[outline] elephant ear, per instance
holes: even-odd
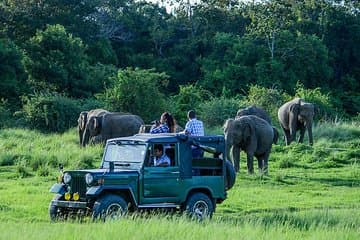
[[[253,127],[250,123],[246,123],[244,126],[243,131],[243,137],[244,141],[246,144],[246,145],[250,143],[251,141],[251,137],[254,133]]]
[[[98,131],[100,128],[101,130],[102,121],[102,117],[94,117],[94,129]]]
[[[226,120],[223,126],[224,133],[228,132],[229,129],[232,125],[234,121],[235,120],[230,118]]]
[[[289,109],[289,114],[294,114],[296,117],[299,113],[300,107],[300,101],[301,103],[300,99],[299,101],[291,105]]]

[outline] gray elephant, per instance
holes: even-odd
[[[236,115],[235,119],[236,119],[242,116],[250,115],[254,115],[267,121],[271,126],[272,124],[271,118],[267,111],[254,105],[248,107],[243,109],[239,109]],[[276,144],[278,140],[279,134],[278,130],[274,127],[273,126],[274,138],[274,143]]]
[[[271,118],[270,116],[265,110],[254,105],[248,107],[243,109],[239,109],[236,115],[235,119],[236,119],[242,116],[250,115],[254,115],[259,117],[263,119],[269,123],[272,124]]]
[[[84,132],[85,130],[88,118],[92,117],[93,116],[100,116],[106,113],[110,113],[106,110],[102,109],[92,109],[94,110],[86,111],[82,111],[79,116],[78,121],[78,125],[79,143],[81,147],[82,145]]]
[[[225,123],[224,128],[224,132],[226,144],[227,158],[232,159],[236,171],[238,172],[240,168],[240,151],[242,150],[247,153],[247,163],[248,173],[253,174],[253,160],[254,156],[257,157],[259,170],[267,174],[268,168],[268,160],[274,140],[274,134],[272,126],[264,120],[254,115],[240,116],[236,119],[228,119]]]
[[[287,102],[280,107],[278,111],[278,117],[279,121],[284,133],[286,145],[289,145],[291,142],[296,140],[296,132],[300,129],[300,136],[298,142],[302,143],[304,139],[304,135],[306,130],[308,131],[309,144],[313,145],[312,127],[314,115],[314,105],[310,103],[305,102],[302,98],[296,98],[288,102]]]
[[[137,115],[128,114],[120,113],[107,113],[101,116],[93,116],[88,119],[85,130],[83,140],[83,145],[84,147],[89,141],[91,139],[93,143],[106,142],[107,139],[118,137],[130,136],[138,133],[140,126],[145,122]]]

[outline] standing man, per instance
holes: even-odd
[[[188,117],[188,122],[186,123],[184,133],[191,136],[204,136],[204,127],[203,122],[199,120],[196,118],[196,114],[194,110],[190,110],[187,115]],[[192,146],[192,152],[193,158],[196,158],[203,157],[203,150],[196,146]]]
[[[185,126],[185,131],[184,129],[185,134],[193,136],[204,136],[204,127],[203,122],[199,120],[196,118],[196,114],[194,110],[190,110],[187,115],[188,117],[188,121]]]

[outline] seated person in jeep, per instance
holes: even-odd
[[[170,162],[171,162],[169,157],[164,153],[164,148],[162,144],[156,144],[154,147],[154,155],[155,153],[154,162],[154,166],[170,166]]]

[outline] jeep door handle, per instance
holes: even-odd
[[[170,172],[173,174],[179,174],[179,171],[173,171],[175,172]]]

